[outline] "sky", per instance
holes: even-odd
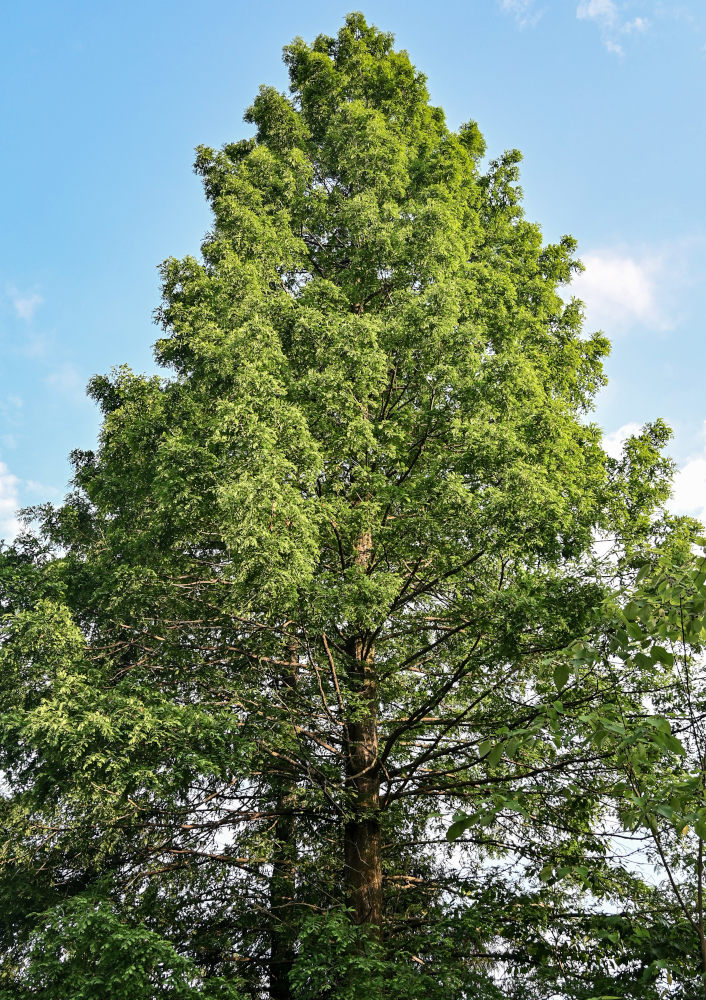
[[[669,451],[679,465],[672,509],[706,517],[706,184],[706,3],[702,0],[435,0],[383,0],[307,3],[161,0],[27,1],[6,6],[0,38],[0,107],[5,153],[0,159],[0,536],[13,536],[18,506],[61,500],[68,488],[71,449],[94,447],[99,424],[96,408],[83,391],[90,376],[125,363],[137,371],[155,371],[151,348],[157,334],[151,315],[159,302],[158,264],[166,257],[197,253],[210,219],[193,167],[193,148],[200,143],[215,147],[253,133],[241,118],[261,83],[288,87],[280,49],[294,37],[336,33],[348,11],[357,7],[380,28],[390,31],[427,77],[432,103],[443,106],[452,129],[471,118],[480,124],[491,158],[512,147],[523,151],[522,182],[526,214],[551,242],[568,232],[577,238],[586,269],[570,290],[586,302],[586,329],[602,329],[614,345],[594,418],[604,429],[609,450],[646,421],[662,416],[675,431]]]

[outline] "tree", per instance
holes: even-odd
[[[681,529],[647,554],[627,602],[617,609],[609,652],[622,683],[614,682],[619,725],[625,730],[616,752],[616,780],[611,789],[615,810],[640,846],[636,867],[647,868],[657,888],[652,906],[663,911],[668,900],[672,925],[680,928],[677,946],[655,955],[654,968],[666,970],[674,995],[687,997],[706,996],[706,960],[704,850],[706,835],[706,682],[703,655],[706,632],[706,540]],[[648,724],[656,728],[654,741],[671,755],[655,766],[654,753],[630,737],[636,728]]]
[[[485,145],[474,122],[452,132],[428,98],[424,78],[381,32],[353,13],[337,35],[286,47],[291,96],[263,87],[246,115],[255,138],[196,153],[214,220],[200,258],[165,261],[157,358],[172,376],[147,379],[122,369],[89,385],[104,414],[98,450],[75,454],[75,491],[61,507],[34,510],[39,532],[3,555],[2,763],[11,792],[3,802],[4,979],[13,995],[35,995],[37,940],[49,933],[57,963],[73,940],[76,911],[112,940],[148,940],[168,982],[270,998],[510,996],[565,946],[550,946],[542,904],[547,853],[576,855],[597,843],[591,825],[596,748],[560,740],[560,729],[602,694],[595,684],[556,704],[569,644],[603,622],[604,585],[590,569],[595,532],[612,532],[626,559],[650,529],[651,510],[667,495],[669,464],[659,454],[668,434],[661,422],[647,427],[620,464],[607,457],[586,414],[603,379],[604,337],[582,335],[580,303],[557,294],[579,266],[571,237],[549,246],[521,211],[516,150],[481,168]],[[457,810],[467,836],[450,847],[444,833]],[[90,957],[78,964],[88,978],[97,967]]]

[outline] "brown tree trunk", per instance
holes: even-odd
[[[290,775],[290,766],[283,760],[279,760],[280,773],[274,781],[274,810],[277,817],[273,834],[273,853],[269,900],[270,922],[270,955],[269,994],[270,1000],[291,1000],[290,975],[295,957],[296,930],[294,920],[295,879],[297,855],[296,827],[294,775]],[[288,651],[292,669],[282,680],[281,694],[285,709],[289,709],[294,699],[298,681],[298,659],[296,647],[292,646]]]
[[[698,908],[697,917],[697,930],[699,941],[701,954],[702,976],[702,987],[706,998],[706,936],[704,924],[704,841],[700,836],[697,858],[697,904]]]
[[[284,794],[279,797],[274,806],[280,814],[277,819],[274,832],[274,856],[270,887],[270,972],[269,993],[271,1000],[291,1000],[290,975],[295,956],[295,937],[293,905],[295,890],[296,834],[296,819],[291,807],[291,796]]]
[[[381,836],[379,816],[380,774],[378,764],[377,697],[376,671],[373,650],[366,650],[362,638],[356,638],[351,644],[349,652],[352,662],[349,675],[356,695],[351,707],[351,715],[346,725],[346,778],[350,796],[349,802],[350,814],[344,831],[344,855],[347,902],[354,912],[356,924],[369,924],[379,928],[382,924],[383,910],[381,854]],[[358,540],[356,558],[358,565],[368,567],[371,556],[371,533],[366,533]]]

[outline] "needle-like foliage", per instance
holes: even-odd
[[[362,998],[456,998],[611,994],[646,997],[634,975],[640,950],[616,958],[610,987],[600,955],[612,928],[610,907],[595,915],[585,897],[619,893],[600,877],[601,843],[594,822],[606,774],[601,750],[586,738],[580,715],[600,703],[608,673],[570,682],[568,644],[599,627],[606,588],[593,568],[596,536],[611,536],[624,562],[648,534],[653,507],[666,497],[669,466],[658,453],[668,434],[658,421],[633,441],[622,463],[608,458],[588,414],[603,377],[604,336],[583,334],[580,304],[559,294],[579,266],[571,237],[549,246],[521,211],[517,151],[485,164],[483,139],[473,121],[453,132],[428,97],[425,80],[387,36],[353,13],[337,35],[286,47],[290,94],[263,87],[246,115],[255,135],[217,151],[200,147],[196,162],[214,218],[200,257],[165,261],[156,356],[169,374],[149,379],[122,369],[89,385],[104,414],[98,449],[75,455],[75,491],[60,508],[35,511],[40,531],[4,554],[1,743],[6,793],[2,801],[2,996]],[[563,864],[568,883],[548,877]]]

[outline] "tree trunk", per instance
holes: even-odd
[[[289,775],[290,767],[282,760],[280,766],[284,772],[274,782],[274,810],[277,817],[273,834],[273,852],[269,902],[270,918],[270,957],[269,994],[270,1000],[291,1000],[290,975],[295,956],[296,930],[294,920],[295,879],[297,851],[294,777]],[[291,672],[284,677],[282,683],[282,696],[285,706],[289,707],[294,699],[298,682],[298,659],[296,647],[289,648]]]
[[[702,974],[702,986],[705,998],[706,996],[706,935],[704,925],[704,842],[703,838],[699,837],[699,842],[697,858],[697,931],[699,939],[701,956]]]
[[[274,833],[274,852],[273,867],[270,884],[270,974],[269,993],[271,1000],[291,1000],[290,975],[295,956],[295,935],[293,905],[295,890],[296,834],[296,819],[291,807],[291,795],[283,794],[276,800],[275,807],[280,814],[276,822]]]
[[[357,638],[352,641],[349,653],[352,661],[350,676],[357,696],[352,705],[351,715],[346,725],[346,779],[350,794],[350,815],[345,827],[344,838],[345,879],[348,905],[353,909],[356,923],[381,927],[383,912],[381,856],[381,836],[379,816],[379,796],[380,780],[378,762],[377,699],[376,671],[373,650],[366,650],[362,638]],[[358,540],[356,559],[359,566],[368,567],[371,556],[371,537],[368,531]]]

